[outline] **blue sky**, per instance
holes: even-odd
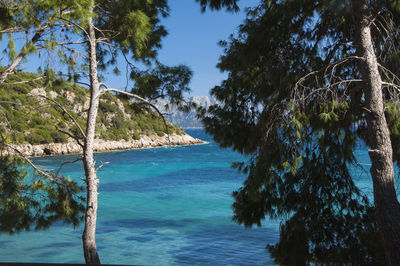
[[[169,0],[170,10],[170,16],[164,19],[162,23],[166,28],[169,34],[162,41],[162,48],[159,52],[159,61],[164,64],[169,65],[173,65],[184,64],[190,67],[194,73],[192,79],[190,86],[192,90],[189,96],[204,95],[208,95],[211,88],[218,84],[227,76],[226,73],[221,73],[216,67],[219,58],[222,54],[222,48],[218,46],[218,41],[228,39],[230,34],[234,32],[240,24],[244,21],[245,17],[244,7],[250,6],[254,6],[259,0],[243,0],[239,2],[242,10],[238,13],[234,13],[223,11],[212,11],[208,10],[204,13],[201,12],[200,5],[193,0]],[[106,82],[111,87],[120,88],[124,88],[126,83],[125,75],[115,76],[110,69],[109,74],[105,73]],[[18,67],[26,71],[36,72],[39,65],[45,65],[47,60],[43,58],[39,59],[30,55],[28,62]],[[0,46],[2,51],[7,45],[7,38],[4,38]],[[5,61],[1,60],[1,65],[6,65]],[[17,50],[20,45],[17,40]]]
[[[227,40],[229,36],[245,18],[245,14],[243,10],[239,13],[232,13],[224,11],[208,11],[202,14],[199,4],[192,0],[169,0],[171,10],[170,15],[164,22],[169,34],[163,41],[163,47],[159,54],[159,58],[162,63],[174,65],[175,64],[186,64],[192,69],[194,73],[191,84],[192,91],[191,95],[208,95],[209,90],[225,78],[226,74],[220,72],[216,67],[219,58],[222,53],[222,48],[218,46],[218,41],[223,40]],[[243,0],[241,7],[259,2],[253,0]]]

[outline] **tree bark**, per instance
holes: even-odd
[[[98,110],[100,91],[97,70],[96,45],[96,37],[91,15],[88,20],[88,31],[90,68],[90,92],[91,90],[90,103],[87,119],[86,137],[84,142],[83,157],[84,167],[86,179],[87,191],[87,200],[84,231],[82,236],[85,261],[88,264],[100,264],[100,260],[97,251],[95,238],[98,202],[98,181],[93,154],[94,139],[95,133],[95,127]],[[88,12],[92,13],[93,9],[92,7]]]
[[[382,236],[385,247],[386,256],[390,265],[400,265],[400,205],[397,199],[395,188],[395,180],[392,155],[392,148],[388,126],[384,114],[384,106],[382,92],[382,83],[380,74],[378,70],[378,65],[371,37],[370,22],[368,18],[368,5],[362,0],[356,11],[359,15],[359,38],[361,54],[364,60],[361,65],[361,72],[365,81],[364,93],[365,97],[368,134],[371,148],[368,152],[371,159],[372,165],[370,170],[373,182],[374,200],[379,229]]]
[[[8,76],[9,75],[10,75],[19,64],[21,61],[26,55],[27,54],[23,52],[24,50],[23,48],[22,50],[9,66],[0,74],[0,86],[3,85],[3,84]],[[37,32],[35,34],[32,38],[31,40],[26,46],[31,44],[35,44],[39,39],[43,33],[47,25],[46,25]]]

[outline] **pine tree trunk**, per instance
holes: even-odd
[[[100,260],[97,251],[95,238],[98,201],[98,180],[95,168],[95,164],[93,154],[93,150],[95,131],[95,127],[98,110],[99,100],[99,83],[97,73],[96,43],[96,39],[92,19],[90,16],[88,25],[89,31],[89,45],[90,71],[90,89],[91,93],[90,100],[90,104],[88,112],[87,123],[86,136],[84,144],[83,158],[87,188],[87,200],[84,231],[82,236],[85,261],[88,264],[100,264]],[[93,9],[89,10],[91,14]]]
[[[359,39],[362,56],[364,60],[362,64],[362,74],[365,81],[364,91],[366,104],[368,136],[371,146],[369,153],[372,164],[370,172],[372,177],[373,183],[374,200],[379,229],[384,241],[386,254],[388,261],[390,265],[400,265],[400,205],[397,199],[395,188],[395,184],[392,155],[392,148],[388,126],[385,118],[382,91],[382,83],[380,74],[378,70],[378,65],[372,42],[369,20],[367,11],[368,7],[363,0],[363,4],[359,8],[360,16]]]

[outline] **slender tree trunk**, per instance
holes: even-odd
[[[5,70],[5,71],[0,74],[0,87],[4,83],[6,79],[13,71],[19,64],[21,61],[26,55],[27,54],[23,52],[24,50],[23,48],[20,53],[18,55],[13,61]],[[43,33],[47,25],[43,27],[37,32],[35,34],[32,38],[30,42],[25,46],[27,46],[31,44],[35,44],[39,39]]]
[[[90,73],[90,89],[91,93],[90,100],[90,104],[88,112],[87,123],[86,136],[84,144],[83,160],[87,187],[87,200],[84,231],[82,236],[85,261],[88,264],[100,264],[100,260],[97,251],[95,238],[98,201],[98,180],[95,168],[95,164],[93,154],[93,150],[95,131],[95,127],[98,110],[99,100],[99,83],[97,73],[96,42],[96,38],[92,18],[90,16],[88,23],[89,43]],[[94,10],[91,7],[90,13]]]
[[[366,81],[364,89],[367,113],[367,122],[368,134],[371,147],[369,151],[369,155],[371,159],[372,165],[370,170],[373,182],[374,200],[379,229],[384,241],[386,254],[388,261],[390,265],[400,265],[400,205],[397,199],[395,188],[395,184],[392,155],[392,148],[388,126],[385,118],[382,91],[382,83],[380,74],[378,70],[378,65],[371,38],[370,26],[367,12],[368,6],[363,0],[361,6],[358,7],[360,16],[359,38],[363,60],[362,69],[363,79]]]

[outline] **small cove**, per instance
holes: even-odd
[[[210,142],[203,145],[158,148],[101,153],[96,154],[96,160],[103,162],[111,162],[99,171],[99,206],[97,236],[97,243],[102,263],[111,264],[168,265],[219,265],[223,264],[244,265],[266,265],[273,263],[265,249],[266,244],[275,244],[279,238],[279,221],[266,220],[261,228],[247,229],[232,222],[231,193],[240,187],[246,177],[230,167],[232,162],[243,160],[244,157],[227,149],[221,149],[201,130],[187,130],[190,135]],[[74,229],[70,225],[57,224],[46,231],[26,232],[11,236],[3,234],[0,237],[0,261],[27,262],[84,263],[81,240],[82,225]],[[40,165],[55,168],[63,161],[73,159],[75,155],[40,157],[33,159]],[[67,165],[63,168],[63,173],[77,180],[83,173],[79,164]],[[370,181],[363,171],[357,173],[357,182],[370,190]],[[369,164],[368,154],[362,149],[356,154],[362,164]]]

